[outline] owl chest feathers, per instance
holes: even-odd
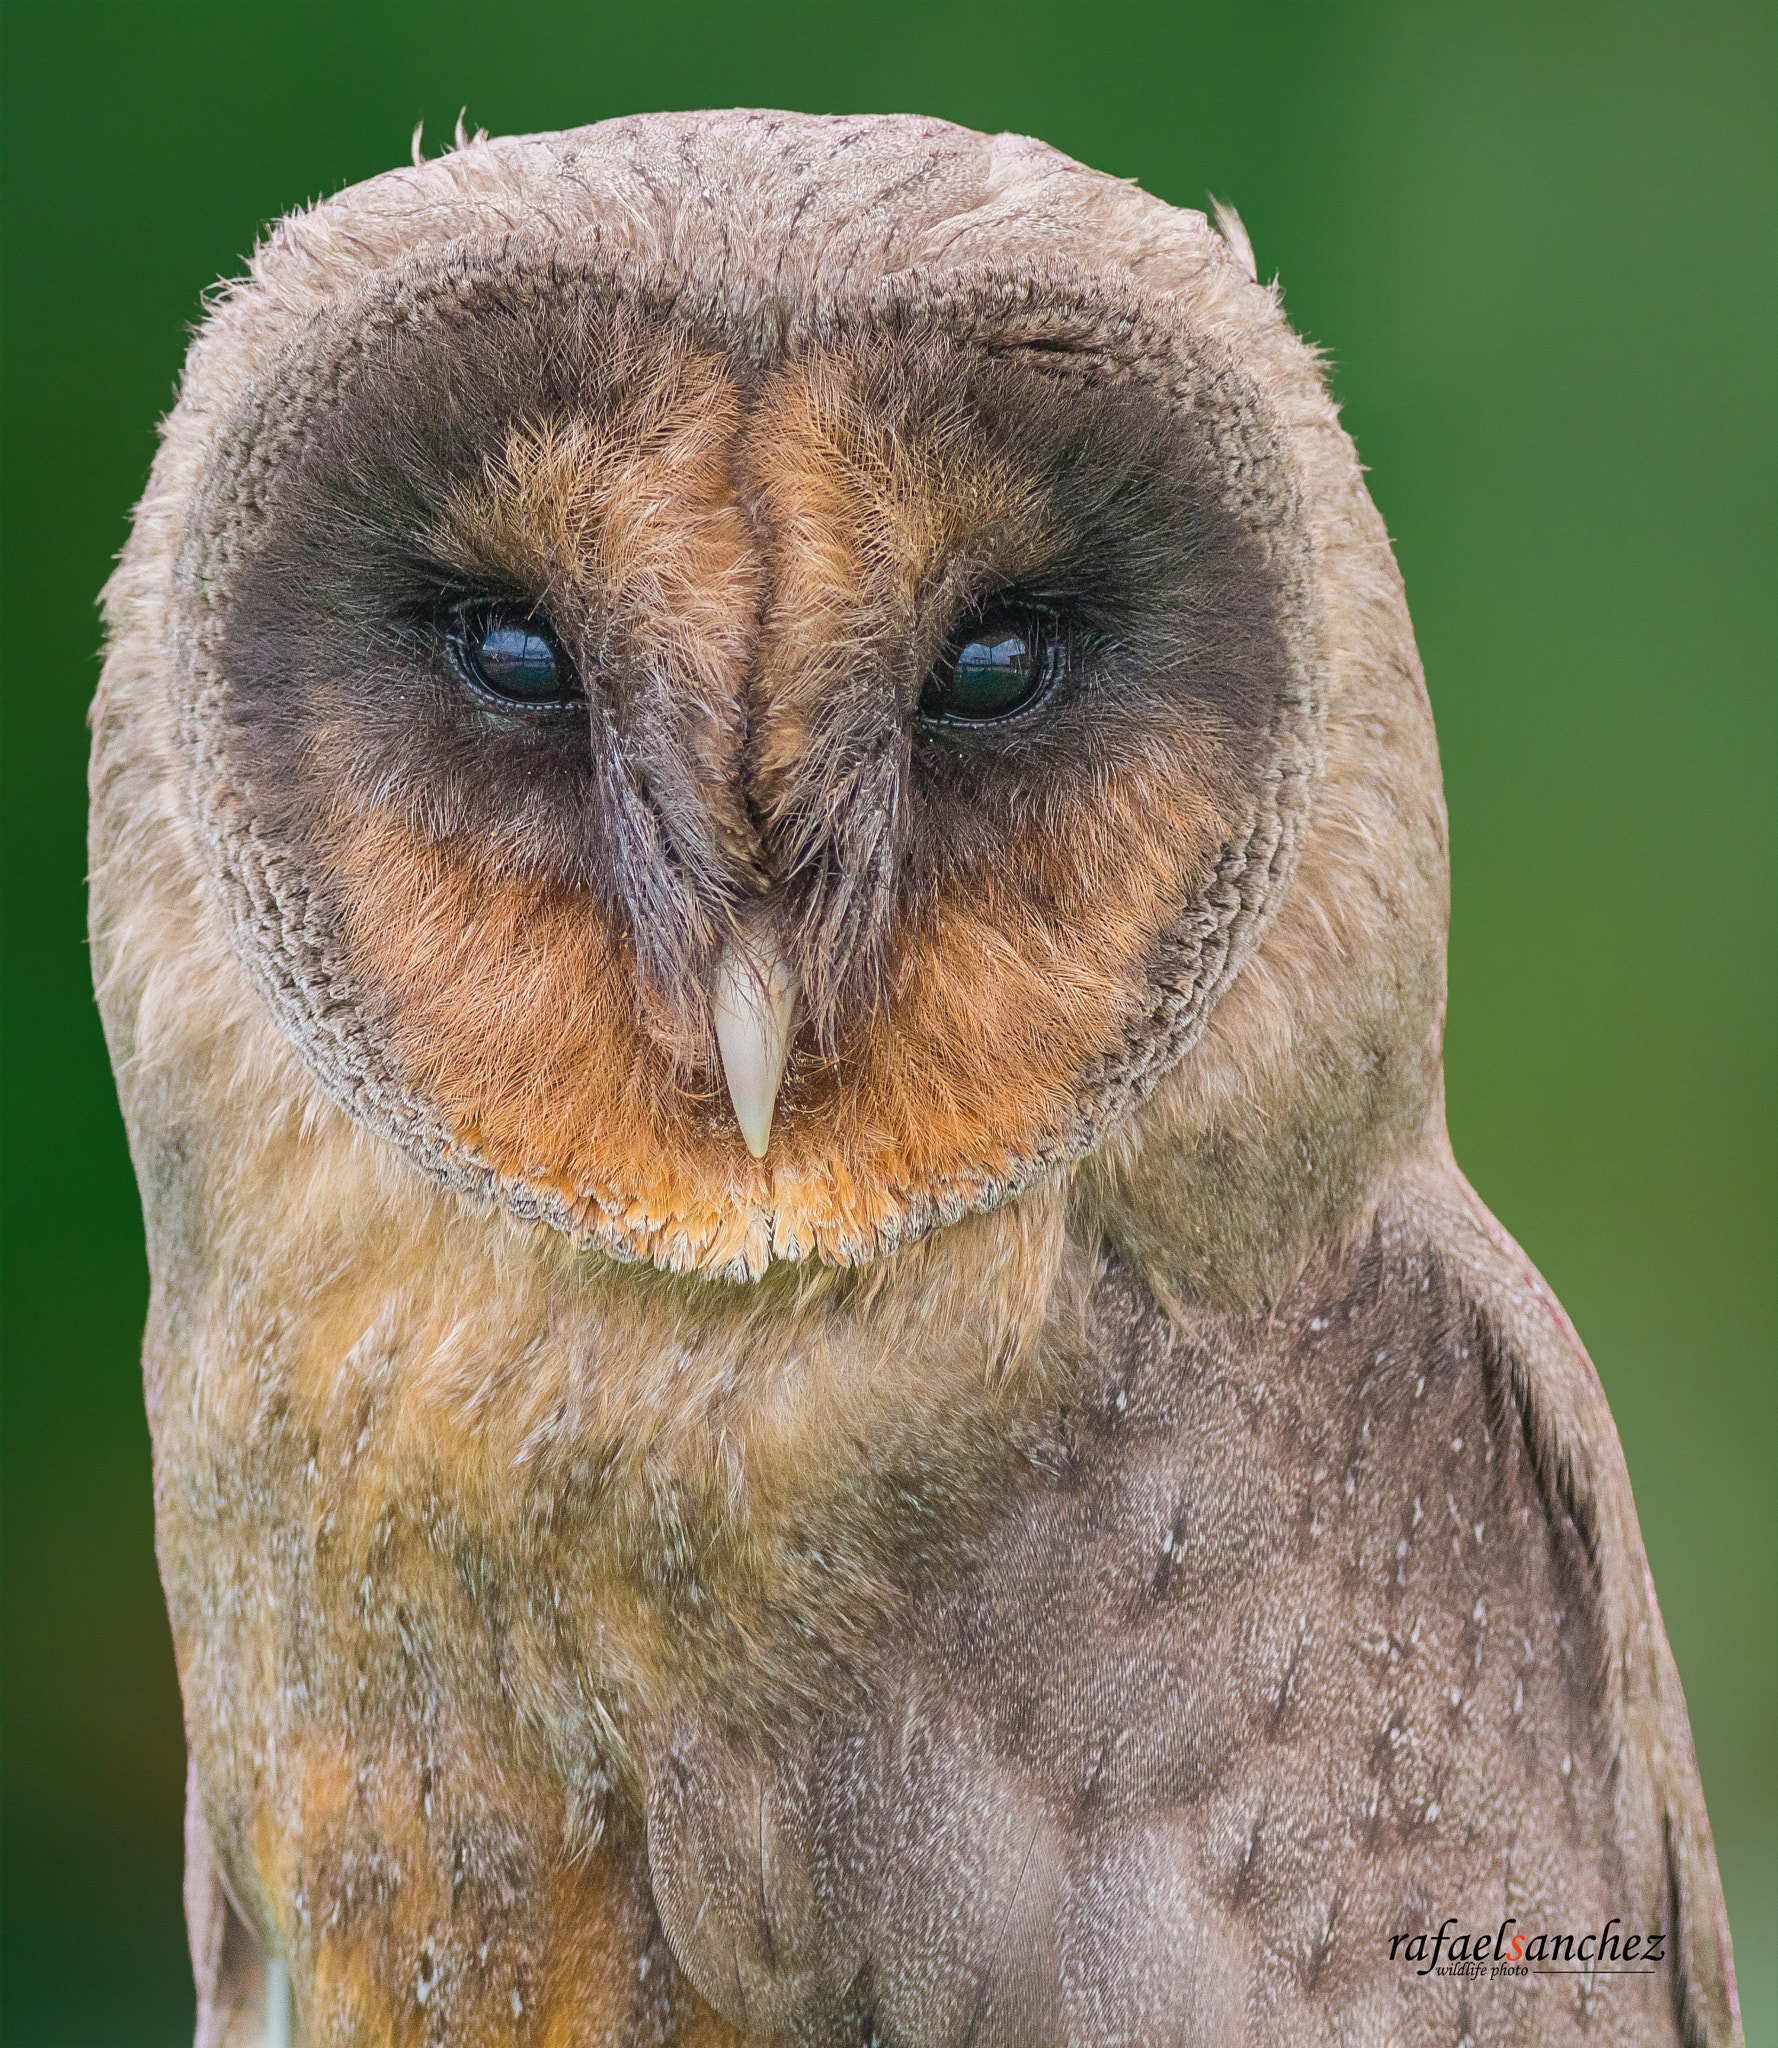
[[[470,2015],[489,2000],[590,2011],[655,1954],[656,1996],[683,1982],[748,2035],[837,2040],[865,2014],[897,2040],[977,2039],[1150,2039],[1188,1993],[1208,2041],[1226,2037],[1263,1981],[1271,2039],[1389,2004],[1369,1931],[1487,1870],[1487,1908],[1606,1895],[1623,1859],[1584,1674],[1597,1663],[1593,1565],[1529,1449],[1504,1348],[1419,1233],[1385,1214],[1352,1251],[1316,1264],[1270,1315],[1169,1316],[1122,1261],[1070,1239],[1055,1202],[979,1219],[883,1273],[764,1298],[623,1272],[577,1298],[540,1286],[532,1325],[508,1267],[496,1319],[437,1265],[342,1352],[343,1302],[316,1286],[308,1326],[284,1304],[252,1340],[238,1293],[225,1330],[187,1321],[158,1413],[163,1530],[198,1773],[238,1896],[264,1899],[321,1988],[372,1953],[375,1981]],[[621,1959],[580,1958],[564,1929],[602,1925]],[[1560,1851],[1516,1868],[1528,1827]]]

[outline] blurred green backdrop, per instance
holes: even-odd
[[[136,1357],[146,1284],[134,1190],[88,986],[82,899],[84,712],[96,676],[94,595],[121,540],[205,285],[235,267],[269,216],[405,159],[416,118],[441,145],[461,105],[495,133],[564,126],[644,107],[753,104],[831,111],[908,109],[1030,133],[1181,204],[1231,197],[1301,329],[1322,345],[1403,562],[1445,750],[1456,868],[1448,1079],[1456,1149],[1472,1179],[1555,1285],[1590,1345],[1614,1405],[1691,1713],[1735,1924],[1751,2043],[1775,2040],[1774,1218],[1774,11],[1768,6],[1555,4],[730,6],[384,0],[382,6],[10,3],[3,14],[3,563],[5,1182],[4,2040],[21,2048],[146,2048],[191,2038],[179,1905],[182,1751],[175,1684],[152,1557],[148,1453]]]

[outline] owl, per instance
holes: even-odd
[[[1453,1164],[1441,1096],[1448,850],[1434,733],[1397,570],[1333,403],[1230,214],[1214,226],[1038,144],[924,119],[672,114],[453,148],[285,219],[207,311],[116,576],[92,750],[92,927],[98,989],[143,1199],[154,1288],[144,1348],[159,1548],[189,1735],[186,1899],[203,2044],[887,2044],[1728,2043],[1739,2038],[1727,1929],[1686,1718],[1605,1399],[1562,1309]]]

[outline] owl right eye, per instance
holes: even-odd
[[[579,706],[584,697],[572,665],[545,620],[512,607],[469,604],[456,608],[446,636],[454,667],[471,689],[510,708],[531,711],[557,710]]]

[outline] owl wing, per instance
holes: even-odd
[[[1679,1686],[1652,1596],[1618,1443],[1597,1381],[1559,1306],[1453,1169],[1397,1191],[1365,1239],[1316,1263],[1268,1320],[1164,1311],[1134,1272],[1108,1254],[1087,1317],[1097,1376],[1057,1443],[999,1509],[968,1570],[926,1604],[896,1705],[827,1776],[848,1788],[829,1827],[834,1912],[856,1923],[884,2038],[928,2041],[1504,2040],[1729,2043],[1739,2039],[1726,1922]],[[1605,1931],[1641,1937],[1633,1964],[1495,1980],[1420,1973],[1400,1952],[1447,1921],[1472,1942]]]
[[[1428,1229],[1436,1229],[1458,1280],[1493,1320],[1513,1358],[1515,1403],[1525,1439],[1550,1481],[1553,1514],[1585,1531],[1592,1572],[1586,1589],[1601,1649],[1594,1717],[1601,1739],[1623,1756],[1626,1798],[1637,1787],[1653,1807],[1662,1837],[1663,1923],[1671,1930],[1675,2011],[1679,2037],[1689,2044],[1742,2041],[1727,1913],[1681,1685],[1662,1621],[1619,1440],[1601,1384],[1576,1330],[1546,1281],[1454,1166],[1450,1164],[1421,1194]]]
[[[752,2036],[987,2044],[1364,2040],[1731,2043],[1739,2040],[1725,1918],[1678,1685],[1648,1583],[1618,1444],[1597,1382],[1554,1299],[1450,1168],[1396,1188],[1365,1237],[1318,1260],[1267,1318],[1163,1308],[1135,1271],[1107,1252],[1085,1313],[1088,1366],[1053,1438],[1031,1445],[954,1572],[913,1602],[907,1633],[886,1645],[863,1708],[829,1715],[808,1744],[743,1759],[716,1730],[687,1738],[650,1798],[649,1851],[664,1926],[700,1990]],[[1470,1945],[1612,1932],[1634,1961],[1497,1980],[1416,1967],[1439,1928]]]
[[[186,1801],[184,1900],[198,2006],[193,2048],[287,2048],[290,2030],[288,1981],[282,1963],[269,1955],[233,1897],[215,1854],[194,1765],[188,1765]]]

